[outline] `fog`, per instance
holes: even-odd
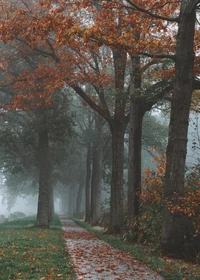
[[[37,210],[37,196],[31,196],[23,197],[25,198],[19,197],[17,198],[15,203],[12,208],[8,210],[8,205],[6,199],[6,198],[1,192],[0,197],[0,215],[3,215],[7,217],[10,213],[18,212],[16,211],[22,212],[27,215],[29,215],[36,214]]]
[[[8,217],[11,213],[18,212],[22,212],[27,216],[36,214],[37,212],[38,196],[34,196],[18,197],[16,200],[16,201],[11,209],[8,209],[8,206],[5,195],[3,195],[1,189],[0,191],[0,215],[5,215],[3,216]],[[59,212],[60,202],[59,198],[54,201],[55,212]]]
[[[0,215],[7,217],[12,213],[17,212],[21,212],[27,215],[32,215],[37,213],[37,209],[38,197],[37,195],[33,196],[33,195],[21,197],[17,197],[12,207],[9,206],[6,195],[5,180],[3,175],[0,171]],[[194,165],[199,163],[200,153],[200,127],[198,118],[198,114],[192,113],[191,112],[190,117],[188,136],[188,145],[186,163],[188,167],[192,167]],[[146,169],[149,165],[152,168],[156,168],[156,164],[152,162],[152,157],[145,151],[143,151],[143,169]],[[164,118],[159,112],[154,112],[153,115],[157,117],[160,121],[168,123],[168,117]],[[55,199],[54,203],[55,211],[57,212],[61,211],[61,203],[59,199]],[[127,174],[128,170],[125,168],[124,173],[125,178],[127,178]],[[67,197],[65,202],[67,205]],[[107,190],[106,193],[107,195]]]

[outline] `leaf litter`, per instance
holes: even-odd
[[[127,253],[114,248],[109,244],[98,238],[91,232],[87,231],[76,224],[71,220],[61,216],[60,219],[62,227],[63,232],[63,236],[66,241],[66,245],[71,261],[72,266],[73,266],[76,273],[77,280],[97,279],[106,280],[165,280],[160,276],[151,270],[143,264],[135,259]]]

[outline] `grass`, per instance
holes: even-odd
[[[158,252],[156,253],[154,249],[150,247],[122,241],[120,238],[114,237],[107,234],[103,231],[95,229],[88,224],[81,221],[73,218],[76,223],[87,230],[94,233],[97,237],[112,245],[114,247],[120,250],[123,250],[130,254],[135,258],[141,261],[153,270],[158,272],[162,276],[166,279],[173,280],[200,280],[200,266],[192,263],[188,263],[181,260],[172,259],[165,257],[161,256]]]
[[[70,280],[74,279],[74,272],[72,266],[71,268],[69,257],[65,250],[65,245],[58,217],[56,217],[49,229],[42,229],[35,227],[35,222],[36,218],[32,216],[17,220],[6,222],[0,225],[0,279],[3,280],[29,279],[40,280],[61,279]]]

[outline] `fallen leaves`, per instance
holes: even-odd
[[[149,269],[125,252],[115,249],[110,245],[99,239],[92,233],[85,230],[75,224],[75,222],[73,226],[72,221],[64,219],[63,234],[67,244],[67,249],[70,255],[72,265],[77,273],[79,280],[86,279],[107,279],[118,280],[123,279],[132,280],[130,279],[141,280],[150,279],[149,275],[153,275],[154,279],[163,279],[158,275],[157,275]],[[67,222],[69,224],[67,227]]]
[[[14,225],[13,228],[0,226],[1,229],[0,234],[0,260],[1,280],[16,279],[43,279],[47,280],[60,279],[73,279],[74,273],[69,262],[69,259],[65,250],[61,230],[39,229],[32,227],[28,229],[22,226]]]

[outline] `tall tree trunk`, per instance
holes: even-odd
[[[133,219],[139,215],[140,206],[139,199],[141,191],[141,161],[142,139],[142,123],[144,114],[141,109],[140,101],[135,100],[131,105],[130,113],[130,117],[129,140],[129,144],[128,167],[128,219],[130,223]]]
[[[195,12],[195,6],[198,1],[190,0],[183,0],[181,6],[176,48],[175,85],[174,93],[172,99],[168,144],[166,155],[166,175],[164,189],[164,193],[166,202],[170,202],[178,196],[184,196],[184,185],[185,163],[187,147],[187,138],[189,114],[190,108],[194,77],[193,73],[194,63],[194,35],[196,15]],[[183,219],[178,213],[171,213],[168,209],[166,204],[164,210],[162,233],[161,242],[163,253],[170,253],[176,255],[181,254],[184,246],[184,231],[185,231]]]
[[[39,194],[38,203],[37,220],[36,225],[42,227],[48,227],[49,225],[49,211],[50,189],[50,185],[49,158],[49,149],[48,136],[48,132],[46,126],[45,118],[43,115],[42,118],[41,124],[39,130]]]
[[[112,135],[112,169],[111,186],[111,190],[110,213],[110,218],[108,230],[111,233],[119,233],[123,224],[123,179],[124,157],[124,139],[125,127],[124,123],[116,122],[112,125],[111,129]]]
[[[55,213],[53,212],[55,212],[54,205],[54,200],[53,189],[53,185],[50,179],[50,190],[49,205],[49,222],[51,222],[53,218]]]
[[[135,218],[139,213],[139,209],[140,207],[139,202],[139,198],[141,191],[141,161],[142,139],[142,123],[144,115],[144,111],[142,107],[141,94],[141,80],[140,61],[140,57],[132,57],[132,69],[130,85],[130,94],[131,98],[130,115],[129,138],[129,144],[128,167],[128,221],[131,222],[133,218]]]
[[[68,206],[67,202],[68,194],[67,195],[65,191],[60,197],[60,210],[59,210],[62,214],[66,213],[65,214],[67,213],[68,215],[67,206]]]
[[[127,58],[127,53],[121,50],[116,50],[116,48],[113,52],[114,65],[115,75],[115,111],[114,118],[109,121],[112,137],[112,167],[111,190],[110,213],[110,218],[108,230],[111,233],[116,233],[120,232],[123,225],[123,179],[124,157],[124,137],[125,129],[127,124],[125,115],[125,111],[126,97],[124,90],[125,78],[125,74]]]
[[[91,169],[92,151],[91,144],[89,143],[87,147],[87,151],[86,168],[86,176],[85,193],[85,222],[89,222],[90,220],[90,206],[91,200],[90,202],[91,184]]]
[[[82,181],[82,178],[80,178],[79,186],[78,188],[78,192],[76,198],[76,216],[77,218],[81,218],[81,209],[83,194],[83,187],[84,185]]]
[[[103,131],[103,122],[101,116],[96,116],[96,135],[96,139],[93,145],[92,154],[92,171],[91,192],[91,221],[90,221],[92,225],[97,225],[99,221],[101,212],[101,203],[102,183],[102,151]]]
[[[74,213],[74,193],[73,188],[74,187],[70,186],[68,192],[68,215],[73,215]]]

